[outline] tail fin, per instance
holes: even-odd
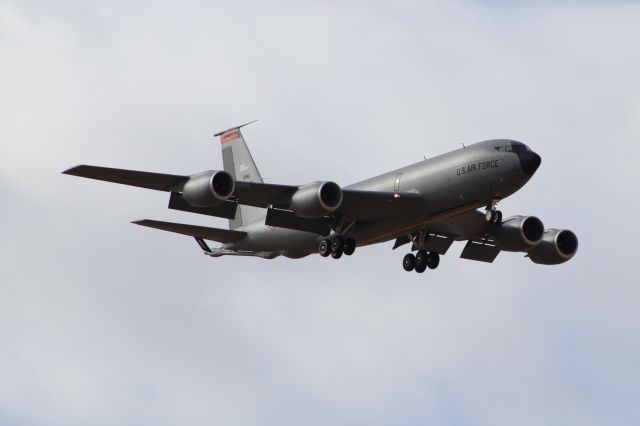
[[[213,136],[220,136],[221,142],[224,170],[229,173],[236,181],[247,182],[263,182],[262,178],[241,133],[240,128],[252,123],[250,122],[218,133]],[[266,213],[264,209],[249,206],[239,205],[237,209],[235,219],[229,220],[230,229],[236,229],[249,223],[265,217]]]

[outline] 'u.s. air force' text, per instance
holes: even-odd
[[[469,174],[475,172],[499,167],[499,161],[497,158],[496,160],[484,161],[467,165],[457,169],[456,173],[458,177],[459,176]]]

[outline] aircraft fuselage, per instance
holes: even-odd
[[[377,220],[371,224],[359,223],[349,234],[362,246],[387,241],[447,218],[488,205],[493,201],[504,199],[519,190],[531,178],[541,161],[540,156],[518,141],[496,139],[481,142],[356,183],[344,188],[371,191],[388,191],[420,194],[424,200],[420,207],[385,220]],[[257,250],[266,252],[265,258],[280,255],[291,257],[301,257],[317,252],[318,243],[323,238],[312,233],[268,226],[258,222],[245,225],[243,230],[247,232],[247,237],[240,241],[224,245],[225,248],[236,250]]]

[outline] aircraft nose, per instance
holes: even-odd
[[[541,157],[536,153],[532,151],[526,151],[519,153],[519,158],[522,170],[525,174],[529,175],[533,175],[540,165],[541,163]]]

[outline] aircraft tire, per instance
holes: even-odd
[[[426,264],[427,256],[428,256],[428,252],[424,250],[418,250],[418,251],[415,256],[416,258],[416,265],[421,264]]]
[[[415,256],[411,253],[409,253],[404,256],[403,261],[403,269],[408,272],[412,271],[415,267],[415,263],[416,261]]]
[[[328,239],[324,239],[320,242],[319,247],[319,253],[322,257],[326,257],[330,255],[331,253],[331,241]]]
[[[502,223],[502,212],[498,210],[497,209],[494,213],[493,223],[499,224]]]
[[[438,267],[440,260],[440,255],[436,252],[429,252],[426,258],[426,264],[429,269],[435,269]]]
[[[344,238],[338,235],[335,235],[331,240],[331,251],[334,252],[338,252],[338,251],[342,253],[344,249]]]
[[[500,224],[502,221],[502,212],[498,210],[487,210],[485,214],[485,218],[487,222],[491,223]]]
[[[427,270],[427,259],[428,253],[424,250],[419,250],[416,254],[416,262],[415,271],[420,274]]]
[[[334,259],[339,259],[343,254],[343,249],[342,247],[338,247],[337,251],[332,248],[331,253],[331,257]]]
[[[492,223],[494,222],[495,212],[494,210],[487,210],[485,213],[485,218],[487,222]]]
[[[343,250],[343,251],[345,255],[350,256],[355,252],[356,246],[356,241],[352,238],[349,237],[344,239]]]

